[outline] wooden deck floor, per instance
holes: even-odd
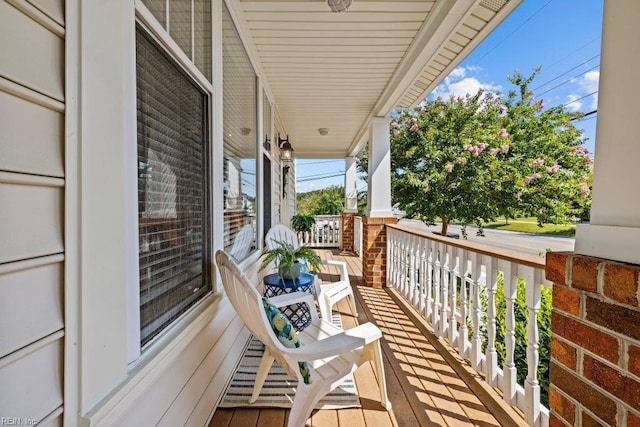
[[[380,405],[377,385],[372,367],[368,364],[361,366],[354,374],[360,397],[361,409],[315,410],[306,426],[384,427],[389,426],[489,426],[524,425],[520,415],[496,401],[497,394],[480,383],[455,355],[450,354],[431,332],[426,324],[420,321],[391,289],[372,289],[363,285],[360,259],[354,256],[342,255],[336,251],[320,250],[322,257],[347,261],[356,296],[359,317],[355,319],[344,299],[336,306],[342,315],[345,329],[367,321],[377,324],[385,335],[382,344],[388,393],[393,406],[392,411],[387,411]],[[209,427],[238,426],[282,427],[286,425],[289,410],[279,409],[227,409],[219,408],[215,412]]]

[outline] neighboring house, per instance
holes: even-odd
[[[255,280],[262,239],[267,226],[288,221],[295,212],[295,167],[280,160],[279,136],[289,135],[297,157],[345,159],[348,181],[356,181],[353,157],[370,140],[369,217],[391,217],[388,153],[389,125],[386,116],[394,106],[415,106],[518,4],[520,0],[354,1],[348,14],[332,14],[324,2],[289,1],[123,0],[100,1],[60,0],[0,0],[0,313],[0,416],[33,418],[43,425],[137,426],[162,424],[202,426],[207,422],[249,336],[223,294],[212,261],[214,251],[228,246],[242,226],[255,220],[255,248],[240,265]],[[609,160],[597,153],[596,181],[615,202],[594,197],[593,219],[601,225],[638,225],[636,167],[615,167],[638,157],[636,132],[629,132],[639,108],[629,100],[638,99],[636,84],[628,84],[623,96],[601,97],[600,120],[610,120],[606,129],[622,128],[615,141],[623,157]],[[598,181],[599,168],[606,171],[624,170],[630,185],[627,197],[606,190],[618,181]],[[625,17],[639,16],[634,0],[625,0],[614,18],[626,24],[633,43],[639,31]],[[637,76],[636,44],[624,52],[633,58],[619,68]],[[615,259],[627,260],[611,241],[598,247]],[[242,197],[256,205],[250,214],[226,197]],[[603,50],[603,61],[623,60],[619,50]],[[601,213],[606,205],[627,218],[616,222],[616,213]],[[613,82],[605,79],[604,87],[615,93]],[[318,135],[318,128],[329,128],[329,136]],[[629,125],[616,121],[617,114],[627,118]]]

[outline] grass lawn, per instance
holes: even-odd
[[[575,235],[575,225],[566,225],[546,224],[541,227],[537,225],[537,220],[534,218],[525,218],[509,219],[507,224],[503,217],[494,222],[485,224],[483,228],[512,231],[541,234],[549,234],[561,236],[571,237]]]

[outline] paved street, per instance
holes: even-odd
[[[574,238],[544,235],[487,229],[484,230],[485,237],[480,237],[476,236],[477,227],[467,227],[468,240],[484,244],[529,254],[544,256],[545,252],[549,249],[553,251],[573,251],[574,247]],[[399,225],[422,231],[440,231],[440,224],[430,227],[417,220],[401,219]],[[461,239],[460,226],[450,225],[448,232],[459,234]]]

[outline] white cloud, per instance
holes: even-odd
[[[463,97],[468,94],[470,95],[474,95],[480,90],[488,91],[493,92],[499,91],[501,87],[493,85],[489,83],[483,83],[473,77],[467,77],[457,82],[453,83],[448,86],[449,96],[459,97],[459,96]]]
[[[457,67],[446,77],[447,81],[448,79],[452,79],[461,78],[466,76],[467,70],[465,67]]]
[[[469,76],[469,73],[476,73],[481,71],[481,67],[473,66],[461,67],[455,68],[431,94],[435,97],[439,97],[446,99],[452,97],[463,97],[467,95],[474,95],[480,90],[487,92],[497,92],[501,90],[501,87],[487,82],[482,82],[475,77]]]
[[[590,71],[585,74],[579,82],[580,87],[584,90],[585,94],[589,94],[598,91],[599,79],[600,71]],[[598,93],[591,96],[591,109],[597,109]]]
[[[580,96],[575,94],[571,94],[567,96],[567,99],[566,108],[571,111],[578,111],[582,108],[583,104],[581,101],[576,101]]]
[[[600,75],[599,71],[590,71],[585,73],[580,83],[583,89],[588,93],[590,93],[598,90],[599,76]]]

